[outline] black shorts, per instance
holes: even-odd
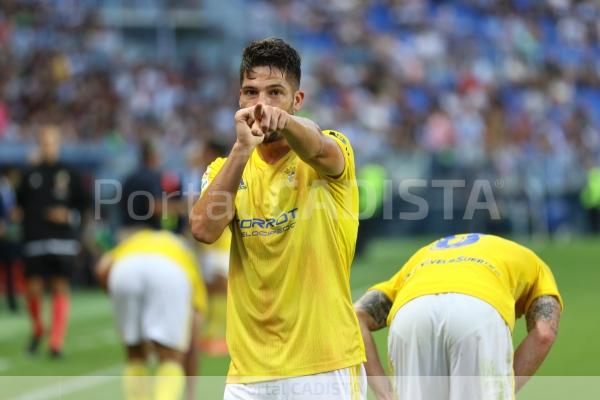
[[[55,255],[41,255],[43,256],[25,257],[25,277],[41,277],[45,278],[60,277],[70,279],[71,276],[74,270],[75,262],[75,256]]]

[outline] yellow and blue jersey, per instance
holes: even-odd
[[[452,236],[438,240],[418,250],[390,280],[378,284],[368,289],[382,291],[393,303],[387,322],[390,325],[397,311],[406,303],[420,296],[442,293],[459,293],[476,297],[492,305],[499,313],[512,331],[517,318],[524,314],[535,299],[544,295],[555,296],[562,306],[562,300],[550,268],[532,251],[514,242],[496,236],[473,233]]]

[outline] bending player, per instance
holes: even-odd
[[[32,321],[32,336],[27,350],[31,354],[37,354],[45,332],[42,321],[42,302],[46,284],[49,284],[52,295],[52,321],[48,344],[50,356],[54,359],[63,358],[63,346],[68,324],[70,304],[70,279],[76,265],[76,259],[81,249],[81,231],[84,212],[89,201],[79,175],[75,169],[63,163],[60,158],[61,140],[61,133],[58,127],[46,124],[41,126],[39,132],[39,151],[34,158],[36,163],[25,173],[17,194],[18,203],[22,210],[24,233],[23,251],[25,263],[26,289],[27,307]]]
[[[176,235],[165,231],[142,230],[127,238],[99,261],[97,275],[102,285],[106,287],[111,298],[118,328],[126,348],[127,364],[124,374],[124,387],[127,400],[179,400],[185,386],[184,361],[191,342],[190,334],[195,312],[204,314],[206,306],[205,288],[198,274],[194,255]],[[147,365],[147,341],[156,351],[160,363],[156,371],[156,377],[153,387],[143,378],[151,374]]]
[[[389,326],[388,355],[393,371],[394,390],[399,398],[415,400],[424,399],[495,399],[513,399],[514,395],[537,370],[547,355],[557,335],[562,303],[554,278],[548,266],[530,250],[513,242],[496,236],[477,234],[467,234],[448,237],[429,244],[415,253],[396,275],[389,280],[373,286],[355,305],[367,351],[366,371],[369,376],[369,383],[380,399],[392,399],[392,391],[381,364],[370,332]],[[528,334],[513,354],[511,334],[516,318],[526,315]]]

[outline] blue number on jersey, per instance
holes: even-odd
[[[434,247],[437,249],[448,249],[461,247],[469,245],[475,243],[480,240],[481,235],[477,233],[472,234],[464,235],[464,237],[457,239],[456,235],[449,236],[439,240],[435,243]]]

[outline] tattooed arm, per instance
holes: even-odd
[[[515,352],[514,359],[514,368],[516,388],[517,392],[522,387],[537,370],[547,355],[557,336],[561,310],[561,307],[557,299],[552,296],[541,296],[534,301],[527,311],[526,316],[528,334],[520,344]]]
[[[368,292],[359,299],[355,305],[355,311],[357,315],[365,347],[367,359],[365,366],[369,385],[375,394],[378,400],[385,400],[393,398],[391,385],[389,380],[386,375],[378,355],[377,349],[371,333],[384,327],[392,304],[391,300],[383,293],[376,290]]]

